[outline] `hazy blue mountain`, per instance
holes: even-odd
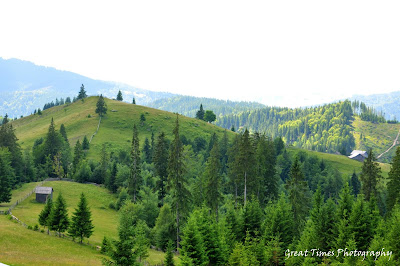
[[[210,98],[187,96],[175,96],[175,97],[159,99],[155,101],[148,104],[148,106],[159,109],[172,112],[177,112],[186,116],[195,117],[196,113],[199,109],[201,103],[203,106],[204,110],[213,110],[217,117],[230,114],[235,114],[260,108],[266,107],[265,105],[255,102],[247,102],[241,101],[241,102],[225,100],[221,100]]]
[[[134,95],[137,104],[146,105],[151,102],[161,98],[166,98],[174,96],[176,94],[161,92],[154,92],[133,87],[125,84],[91,79],[87,77],[71,72],[58,70],[54,68],[35,65],[34,63],[17,59],[9,59],[7,60],[0,58],[0,115],[4,115],[6,112],[12,117],[31,114],[37,108],[43,108],[44,104],[61,98],[71,97],[71,99],[78,94],[81,84],[84,84],[86,90],[88,95],[97,95],[102,94],[107,97],[111,98],[115,98],[119,90],[123,92],[124,101],[131,102]]]
[[[400,117],[400,90],[395,92],[388,93],[382,94],[377,94],[365,96],[361,95],[354,95],[350,100],[359,100],[363,102],[368,106],[372,106],[378,111],[383,111],[386,119],[393,119],[395,116],[399,121]]]

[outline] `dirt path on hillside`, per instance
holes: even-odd
[[[400,132],[400,129],[399,131],[391,147],[390,147],[384,152],[377,157],[377,159],[378,159],[384,155],[384,154],[388,152],[395,146],[396,146],[399,136]]]
[[[101,115],[99,121],[98,126],[96,132],[92,135],[90,140],[89,142],[90,144],[93,138],[97,133],[99,129],[101,122]]]

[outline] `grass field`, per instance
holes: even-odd
[[[176,115],[172,113],[147,107],[106,99],[108,110],[107,116],[103,117],[100,128],[97,135],[93,139],[88,152],[88,158],[98,158],[103,143],[106,144],[109,152],[115,151],[124,148],[129,148],[132,137],[132,132],[134,123],[138,127],[140,143],[142,146],[146,137],[150,138],[153,131],[156,137],[163,130],[168,138],[172,139],[172,131],[175,125]],[[50,124],[51,118],[53,118],[57,129],[64,123],[67,133],[72,148],[78,139],[82,141],[85,135],[90,139],[91,135],[96,131],[99,120],[98,116],[95,112],[96,104],[98,97],[88,97],[84,102],[78,101],[69,105],[57,106],[44,111],[42,115],[31,115],[12,122],[22,148],[31,148],[34,142],[37,138],[44,137],[48,130]],[[207,122],[183,116],[179,116],[180,126],[180,133],[192,140],[199,135],[208,141],[211,135],[215,132],[221,137],[225,130]],[[145,115],[146,121],[142,123],[140,119],[141,114]],[[227,131],[231,139],[234,135],[233,131]]]
[[[0,215],[0,262],[10,265],[101,265],[102,255],[94,249],[88,246],[80,245],[69,240],[47,235],[46,234],[29,230],[22,226],[7,219],[6,215]]]
[[[370,148],[372,148],[376,156],[377,156],[387,150],[393,143],[395,139],[400,128],[400,124],[374,123],[363,121],[358,117],[356,117],[352,124],[354,129],[353,134],[355,139],[356,145],[356,149],[361,150],[367,150]],[[381,157],[379,161],[384,162],[390,162],[394,154],[397,147],[394,147],[387,153]]]
[[[49,186],[54,188],[54,200],[61,192],[67,203],[69,216],[70,218],[79,201],[80,194],[84,192],[91,210],[94,227],[94,234],[88,239],[83,242],[88,242],[94,246],[100,246],[104,236],[110,239],[118,239],[117,231],[118,227],[119,219],[118,213],[108,207],[110,202],[115,200],[115,196],[111,194],[104,188],[89,184],[82,184],[73,182],[61,181],[54,181],[50,182],[45,182],[42,186]],[[35,201],[35,194],[33,194],[13,210],[12,214],[19,218],[22,222],[33,227],[38,221],[38,216],[44,205]],[[62,241],[55,246],[62,249],[65,244],[66,255],[70,256],[69,252],[75,252],[73,248],[68,246],[71,244],[78,248],[83,247],[78,244],[66,239],[60,239],[54,236],[49,237],[54,241]],[[164,260],[165,253],[149,249],[149,256],[146,260],[150,265],[159,264]],[[29,235],[34,234],[40,234],[39,237],[43,236],[48,237],[47,235],[29,230],[20,225],[16,225],[10,221],[4,221],[6,229],[13,225],[11,230],[15,230],[29,233]],[[86,246],[79,254],[76,259],[84,261],[85,256],[90,256],[92,260],[100,256],[100,252],[95,252]],[[25,192],[29,193],[36,183],[25,184]],[[46,243],[43,253],[37,258],[38,262],[49,248]],[[9,239],[11,246],[18,245],[18,241]],[[29,246],[35,247],[35,241],[24,240],[29,242]],[[0,238],[1,246],[8,243]],[[29,260],[28,253],[24,255],[27,263]],[[76,264],[73,261],[69,262],[65,260],[65,264]],[[13,264],[25,264],[16,260]],[[23,254],[25,253],[21,249],[18,253]],[[8,230],[4,233],[10,235]],[[50,260],[48,264],[54,264]],[[18,190],[20,195],[24,194]],[[97,263],[93,262],[93,264],[98,264],[102,261]],[[2,259],[0,251],[0,260]]]
[[[10,202],[8,203],[0,203],[0,211],[5,211],[9,209],[11,205],[13,205],[16,201],[21,199],[35,188],[39,183],[40,182],[34,182],[30,183],[25,183],[19,188],[12,191],[12,197]]]

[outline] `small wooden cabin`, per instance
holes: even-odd
[[[38,187],[35,189],[36,197],[36,201],[40,203],[46,203],[47,199],[50,198],[52,199],[53,197],[53,191],[54,191],[52,187]]]
[[[351,156],[347,156],[351,159],[352,159],[362,162],[367,158],[368,158],[368,153],[365,151],[357,150],[353,150],[350,155]]]

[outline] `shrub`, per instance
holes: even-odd
[[[32,229],[35,231],[39,231],[39,227],[38,224],[35,224],[34,228]]]

